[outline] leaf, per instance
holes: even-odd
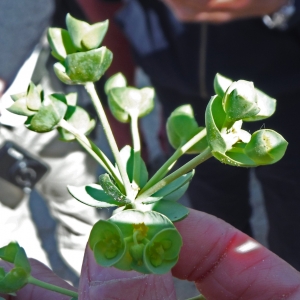
[[[66,84],[71,85],[75,84],[71,79],[66,73],[66,70],[64,64],[63,66],[60,62],[58,62],[53,65],[54,71],[59,80]]]
[[[102,266],[109,267],[113,265],[119,261],[124,255],[126,250],[125,245],[122,234],[119,228],[114,224],[108,221],[100,220],[93,227],[91,231],[88,243],[90,247],[93,251],[96,262]]]
[[[48,41],[50,46],[52,50],[52,55],[60,61],[64,60],[68,54],[74,53],[76,52],[76,48],[74,46],[70,36],[67,30],[60,28],[49,28],[47,34]]]
[[[22,268],[25,272],[29,273],[27,274],[29,275],[31,271],[31,267],[25,251],[24,248],[20,247],[17,252],[16,256],[15,257],[14,263],[15,267],[20,268]]]
[[[239,80],[232,83],[226,91],[222,101],[223,108],[229,120],[235,121],[244,119],[245,118],[252,117],[258,114],[260,110],[257,104],[257,94],[253,82],[243,80]]]
[[[119,88],[112,88],[108,93],[108,101],[109,107],[112,113],[117,120],[124,123],[129,122],[132,115],[136,115],[141,118],[151,112],[154,107],[154,89],[150,88],[137,89],[132,87],[121,87]]]
[[[272,164],[280,160],[284,155],[287,148],[288,143],[280,134],[275,131],[268,129],[264,129],[256,131],[252,134],[250,142],[245,146],[245,151],[246,155],[250,157],[257,165],[265,165]]]
[[[17,254],[17,253],[20,248],[19,244],[16,242],[10,242],[8,245],[1,248],[0,249],[0,258],[8,262],[13,263]]]
[[[84,49],[89,50],[97,48],[100,46],[106,34],[108,27],[109,23],[108,20],[101,22],[90,25],[89,31],[83,35],[82,39],[81,44]]]
[[[7,294],[12,293],[17,291],[27,284],[28,282],[28,277],[29,275],[24,269],[20,268],[12,268],[6,275],[1,281],[0,279],[0,293]]]
[[[166,126],[168,139],[173,148],[177,149],[183,145],[201,131],[203,130],[203,127],[199,127],[197,122],[194,117],[194,113],[190,104],[180,106],[173,111],[167,120]],[[203,139],[197,143],[190,148],[186,153],[198,153],[202,151],[207,148],[207,143],[206,139]]]
[[[10,272],[5,273],[4,269],[0,267],[0,292],[5,294],[12,293],[18,290],[24,286],[27,282],[30,275],[31,269],[28,259],[24,250],[17,242],[10,242],[7,246],[0,248],[0,258],[4,260],[14,264],[14,268],[9,271]]]
[[[245,154],[241,153],[227,152],[226,154],[215,151],[212,151],[213,156],[217,159],[222,163],[233,166],[240,167],[254,167],[258,165]]]
[[[30,124],[26,123],[27,127],[31,130],[38,132],[47,132],[53,130],[64,116],[67,110],[67,106],[66,101],[64,95],[57,94],[53,94],[46,98],[43,103],[41,107],[37,113],[30,119]]]
[[[76,106],[78,98],[78,94],[75,92],[71,93],[65,95],[68,106]]]
[[[155,197],[164,197],[172,193],[180,188],[184,185],[191,180],[194,175],[195,171],[194,170],[190,172],[181,176],[175,180],[158,191],[151,196]],[[143,201],[144,203],[144,200]]]
[[[216,94],[222,98],[224,97],[225,93],[228,88],[232,83],[233,82],[231,79],[227,78],[224,76],[218,73],[215,75],[214,82],[214,89]]]
[[[64,117],[65,120],[80,132],[84,134],[88,134],[94,127],[95,125],[95,121],[90,119],[90,117],[88,113],[82,108],[78,106],[68,106],[67,112],[66,113]],[[72,134],[68,131],[62,128],[59,128],[59,131],[63,140],[70,141],[75,139],[74,135]]]
[[[254,116],[247,118],[243,118],[244,121],[256,121],[265,119],[273,115],[276,109],[276,100],[267,95],[258,89],[255,89],[257,94],[257,105],[260,109],[259,113]]]
[[[105,47],[100,47],[102,48],[92,50],[85,52],[80,52],[68,55],[65,61],[66,73],[67,75],[74,83],[81,84],[98,81],[103,75],[110,65],[112,61],[112,52]]]
[[[107,195],[108,195],[116,201],[122,204],[127,204],[132,202],[128,199],[127,199],[125,195],[121,193],[121,192],[113,182],[108,174],[103,174],[99,176],[99,183]]]
[[[106,82],[104,88],[106,94],[108,94],[109,90],[111,90],[113,88],[122,87],[126,87],[127,83],[125,76],[121,73],[119,72],[110,77]]]
[[[157,274],[164,274],[170,271],[170,270],[177,262],[180,251],[182,244],[182,239],[178,231],[174,228],[175,229],[165,229],[156,234],[156,236],[149,242],[145,248],[144,255],[144,262],[146,266],[152,273]]]
[[[133,178],[134,158],[134,152],[131,146],[127,145],[121,149],[120,153],[122,162],[123,162],[126,167],[126,170],[129,177],[130,182],[133,182]],[[141,188],[147,183],[148,177],[148,173],[146,165],[144,161],[140,155],[139,156],[139,164],[138,164],[140,168],[138,177],[135,182],[137,183],[140,188]]]
[[[39,90],[36,87],[31,81],[28,88],[26,99],[27,99],[27,106],[29,110],[38,111],[41,106],[42,102],[40,96]]]
[[[150,239],[157,233],[161,230],[167,228],[174,228],[173,223],[165,216],[157,212],[153,211],[148,211],[144,212],[137,210],[133,209],[129,209],[120,212],[112,216],[109,221],[117,225],[120,229],[122,233],[125,238],[133,235],[134,225],[142,224],[147,227],[147,238]]]
[[[11,105],[11,106],[7,108],[8,111],[15,114],[23,116],[32,116],[37,113],[36,112],[36,111],[29,110],[27,106],[27,100],[26,98],[22,98],[17,100]]]
[[[187,190],[189,186],[189,182],[186,182],[186,183],[176,190],[169,194],[163,197],[163,200],[173,201],[177,201],[178,200],[184,195]]]
[[[189,213],[189,209],[179,203],[167,200],[160,200],[153,205],[152,208],[153,211],[156,211],[164,215],[170,219],[173,222],[179,221],[185,218]]]
[[[83,37],[90,29],[90,25],[86,22],[79,20],[73,17],[69,14],[68,15],[67,13],[66,20],[67,29],[69,33],[74,46],[78,50],[84,50],[81,43]]]
[[[222,136],[219,129],[221,128],[225,120],[226,116],[224,111],[222,108],[222,99],[218,96],[213,96],[209,102],[206,109],[205,116],[205,120],[207,132],[207,140],[209,145],[212,150],[221,153],[225,153],[227,149],[226,142]]]
[[[27,94],[27,91],[23,92],[17,94],[11,95],[10,96],[13,101],[16,101],[20,99],[25,98]]]
[[[89,185],[77,187],[73,186],[67,186],[67,188],[70,194],[77,200],[87,205],[94,207],[103,208],[108,207],[112,207],[120,205],[120,203],[116,201],[111,197],[105,193],[100,185],[96,184],[89,184]]]

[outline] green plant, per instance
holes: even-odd
[[[99,177],[99,182],[80,187],[68,186],[68,190],[73,197],[84,204],[99,208],[116,207],[115,213],[110,219],[97,222],[92,229],[88,244],[93,251],[96,262],[105,267],[115,267],[122,270],[134,270],[144,273],[162,274],[167,272],[176,264],[182,244],[182,240],[173,223],[187,217],[189,210],[177,202],[187,189],[197,166],[213,156],[222,163],[242,167],[253,167],[275,163],[283,157],[288,143],[281,135],[270,129],[261,129],[252,134],[242,129],[242,121],[255,121],[270,117],[275,111],[276,101],[254,87],[252,82],[241,80],[235,82],[219,74],[215,76],[214,84],[216,95],[209,101],[205,114],[205,126],[200,127],[194,117],[191,105],[183,105],[176,109],[167,120],[167,133],[170,144],[175,148],[175,152],[161,168],[150,179],[141,154],[141,145],[138,126],[138,120],[150,112],[154,105],[154,90],[148,87],[140,89],[128,86],[125,77],[119,73],[108,79],[105,86],[109,107],[113,115],[118,121],[130,123],[132,138],[132,146],[128,145],[119,150],[100,100],[93,85],[106,71],[112,60],[112,54],[106,47],[100,46],[108,26],[107,21],[91,25],[66,15],[67,30],[59,28],[49,28],[48,39],[54,57],[58,59],[54,69],[59,79],[66,84],[77,84],[84,85],[91,98],[102,125],[114,157],[115,162],[111,162],[101,150],[86,136],[96,124],[84,109],[76,105],[76,96],[72,94],[66,95],[60,94],[44,95],[43,90],[31,83],[26,92],[12,96],[14,103],[8,110],[13,113],[28,116],[25,125],[28,129],[41,133],[57,129],[62,139],[68,141],[76,139],[82,146],[107,172]],[[33,283],[30,276],[30,268],[27,262],[16,284],[9,290],[9,284],[4,286],[1,292],[12,292],[27,283]],[[197,154],[190,161],[173,172],[171,170],[179,158],[185,154]],[[19,265],[9,257],[2,254],[2,258]],[[9,275],[2,272],[3,282]],[[8,245],[6,249],[17,246]]]

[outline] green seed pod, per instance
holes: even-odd
[[[257,104],[257,95],[256,91],[252,82],[247,81],[243,80],[238,81],[234,82],[230,85],[225,94],[222,102],[223,108],[229,120],[233,121],[254,116],[259,113],[260,109]]]
[[[269,129],[263,129],[256,132],[252,134],[250,142],[246,146],[244,150],[245,154],[249,157],[258,165],[265,165],[272,164],[280,160],[283,156],[286,150],[288,143],[281,135],[274,131]]]

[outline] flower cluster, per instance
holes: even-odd
[[[96,261],[102,266],[108,267],[113,266],[122,270],[134,270],[147,274],[149,273],[162,274],[167,272],[176,264],[182,243],[181,237],[171,221],[163,215],[154,211],[144,212],[132,209],[133,210],[126,210],[116,214],[107,221],[103,220],[98,221],[94,226],[91,232],[89,240],[89,247],[93,250]]]

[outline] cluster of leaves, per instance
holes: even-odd
[[[88,134],[95,126],[95,122],[83,108],[77,105],[77,93],[71,93],[66,95],[62,94],[51,94],[44,97],[44,92],[40,86],[36,86],[32,83],[30,83],[26,92],[10,96],[15,102],[7,109],[12,113],[28,117],[25,123],[26,128],[39,133],[48,132],[58,128],[62,139],[68,141],[75,139],[74,135],[58,126],[63,118],[76,129],[84,134]]]
[[[243,121],[255,121],[270,117],[275,111],[276,101],[255,88],[252,82],[241,80],[235,82],[217,73],[214,83],[216,95],[209,101],[205,114],[205,127],[200,127],[194,117],[191,105],[183,105],[176,109],[167,120],[167,134],[170,143],[176,150],[170,158],[157,172],[152,178],[148,178],[147,168],[141,156],[141,146],[138,128],[138,120],[152,111],[154,104],[154,92],[152,88],[139,89],[127,86],[126,80],[122,74],[116,74],[107,81],[105,87],[111,112],[118,121],[130,123],[133,145],[118,150],[103,108],[92,83],[100,78],[111,63],[112,56],[109,50],[100,46],[109,24],[105,22],[90,25],[66,15],[67,30],[59,28],[49,28],[48,37],[53,55],[60,61],[53,66],[58,78],[67,84],[82,84],[86,87],[97,112],[115,159],[115,165],[85,136],[93,126],[93,122],[84,110],[77,106],[70,95],[50,95],[43,100],[43,91],[31,84],[26,93],[14,96],[15,102],[9,111],[29,117],[25,124],[29,129],[42,132],[57,128],[65,140],[75,138],[105,169],[106,173],[99,176],[99,182],[79,187],[69,186],[68,190],[74,198],[85,204],[99,208],[112,207],[116,208],[112,217],[108,220],[101,220],[94,225],[89,238],[89,246],[93,250],[96,261],[101,265],[107,267],[113,266],[122,270],[136,270],[143,273],[163,274],[167,272],[176,264],[182,243],[181,238],[173,223],[188,216],[188,209],[177,202],[186,191],[193,176],[195,167],[212,156],[226,164],[243,167],[252,167],[274,163],[281,159],[288,144],[281,135],[270,129],[263,129],[251,134],[241,129]],[[171,171],[179,157],[188,153],[197,154],[191,161],[172,172]]]
[[[19,246],[19,244],[15,242],[10,242],[7,246],[0,248],[0,258],[4,260],[13,264],[15,266],[11,270],[7,272],[2,268],[0,268],[0,293],[14,295],[14,292],[26,285],[30,276],[31,271],[31,267],[25,252],[23,248]]]

